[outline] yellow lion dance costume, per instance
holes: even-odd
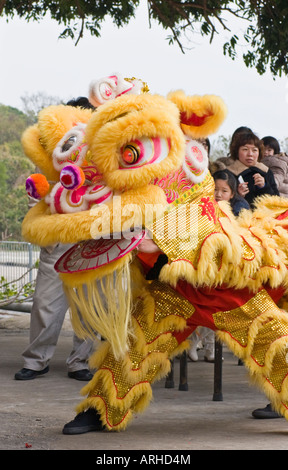
[[[287,357],[288,321],[285,303],[287,285],[288,201],[275,196],[260,199],[254,211],[243,211],[238,220],[234,217],[227,202],[217,203],[214,199],[214,182],[208,170],[207,154],[199,139],[215,133],[227,115],[223,100],[215,96],[187,96],[181,91],[172,92],[166,97],[150,94],[143,82],[115,75],[91,84],[90,99],[96,110],[85,109],[62,105],[49,107],[40,112],[37,125],[28,128],[23,136],[23,146],[27,155],[46,177],[46,190],[37,181],[37,175],[31,175],[33,187],[43,199],[27,213],[23,223],[23,237],[33,243],[42,246],[60,242],[73,245],[54,266],[62,279],[70,303],[72,320],[76,333],[82,336],[100,334],[104,340],[90,359],[91,367],[97,369],[93,378],[83,390],[84,400],[79,406],[75,420],[64,426],[63,433],[73,434],[95,430],[124,430],[135,412],[144,411],[152,396],[151,384],[169,373],[171,358],[188,348],[188,338],[197,326],[206,326],[214,330],[218,336],[246,365],[253,381],[259,385],[277,411],[288,418]],[[81,310],[82,321],[77,317]]]

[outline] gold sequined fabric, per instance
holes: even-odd
[[[253,375],[257,380],[257,375],[272,386],[272,390],[276,391],[275,395],[281,403],[286,408],[288,403],[286,398],[282,399],[280,395],[282,392],[287,395],[283,387],[284,381],[288,373],[288,367],[287,358],[288,350],[286,344],[288,345],[288,319],[286,320],[282,312],[275,304],[265,289],[262,289],[247,302],[240,307],[229,311],[218,312],[213,315],[215,325],[220,331],[229,334],[226,337],[229,347],[233,349],[233,341],[242,350],[239,355],[243,358],[249,367],[253,371]]]
[[[168,257],[170,262],[181,259],[186,260],[191,263],[196,267],[200,254],[202,245],[205,240],[212,235],[219,233],[224,234],[221,224],[219,222],[219,217],[227,217],[221,210],[214,198],[214,181],[209,173],[202,183],[196,184],[169,205],[163,216],[154,221],[153,223],[147,226],[148,231],[153,235],[153,238],[158,246]]]
[[[179,279],[184,279],[191,284],[196,286],[203,285],[214,287],[223,284],[230,287],[242,288],[249,287],[256,293],[265,283],[269,283],[273,288],[287,283],[288,252],[287,247],[287,235],[274,217],[266,218],[262,216],[255,217],[253,211],[243,211],[242,217],[235,218],[227,202],[218,204],[214,198],[214,181],[209,172],[203,181],[189,188],[184,187],[179,193],[177,198],[169,203],[163,215],[152,221],[147,220],[146,228],[157,245],[168,257],[168,262],[163,268],[160,274],[160,280],[175,286]]]
[[[134,330],[136,337],[131,339],[130,349],[123,360],[117,361],[110,350],[100,368],[96,373],[93,380],[93,386],[89,393],[88,401],[96,400],[98,405],[105,407],[105,414],[107,426],[111,429],[116,428],[130,418],[132,412],[137,411],[138,403],[146,399],[149,401],[151,397],[151,384],[158,378],[168,373],[170,368],[169,356],[180,346],[172,333],[178,331],[186,327],[186,321],[194,312],[193,306],[170,288],[157,281],[152,281],[136,302],[133,317]]]
[[[213,318],[217,329],[228,331],[232,338],[244,348],[247,347],[249,329],[253,321],[258,317],[266,310],[277,308],[275,304],[265,289],[263,289],[255,295],[246,303],[235,309],[213,314]]]

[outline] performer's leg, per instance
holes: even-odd
[[[190,342],[190,346],[188,351],[188,355],[189,359],[193,362],[197,362],[198,360],[198,354],[197,349],[198,351],[198,345],[201,340],[200,335],[198,327],[192,334],[189,338]]]
[[[70,246],[60,244],[50,249],[42,248],[40,252],[40,259],[32,308],[30,322],[30,341],[28,346],[23,353],[24,367],[14,375],[16,380],[25,380],[36,377],[31,372],[39,373],[47,372],[49,363],[54,353],[59,337],[66,313],[69,307],[67,299],[63,289],[62,282],[59,277],[54,268],[54,264],[58,259]],[[74,333],[73,340],[73,348],[67,360],[68,373],[74,374],[79,371],[84,371],[81,376],[81,380],[88,380],[92,377],[91,373],[87,370],[87,362],[93,350],[93,342],[89,339],[85,340],[79,339]],[[78,378],[77,375],[72,378]]]
[[[94,342],[89,338],[84,340],[79,338],[75,333],[73,336],[73,348],[68,357],[66,361],[67,368],[69,377],[74,378],[81,380],[90,380],[93,376],[89,370],[89,364],[88,366],[89,359],[93,352],[94,348]]]
[[[135,336],[130,339],[130,347],[124,358],[120,360],[116,360],[108,343],[104,343],[91,359],[90,365],[98,369],[93,378],[82,391],[87,397],[78,407],[78,417],[64,427],[63,432],[67,434],[82,433],[83,429],[90,430],[102,430],[102,424],[109,430],[120,430],[126,428],[134,413],[142,411],[147,407],[152,397],[152,390],[151,385],[154,381],[166,376],[171,367],[170,358],[187,349],[189,343],[182,340],[180,345],[173,333],[186,330],[186,338],[192,331],[186,328],[186,321],[194,312],[193,306],[171,288],[154,280],[150,285],[143,289],[135,304],[133,315],[133,328]],[[95,409],[99,414],[94,423],[87,424],[87,414],[83,413],[88,409],[90,418],[91,409]]]
[[[56,247],[52,253],[43,248],[41,250],[39,267],[37,277],[30,322],[30,344],[23,353],[24,363],[24,368],[40,371],[47,367],[54,353],[58,339],[66,313],[68,309],[68,304],[62,287],[62,283],[54,268],[54,264],[58,258],[65,250]]]
[[[204,360],[207,362],[215,362],[215,332],[212,330],[206,327],[201,327],[201,330],[200,337],[202,341],[204,349]]]
[[[215,362],[215,332],[209,328],[200,326],[195,330],[189,338],[190,342],[190,347],[188,351],[188,356],[192,362],[198,362],[198,352],[199,346],[204,349],[204,360],[208,362]]]

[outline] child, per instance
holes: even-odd
[[[271,136],[266,136],[261,139],[263,143],[264,147],[263,157],[271,156],[280,154],[280,145],[277,139]]]
[[[276,138],[269,136],[265,136],[262,140],[264,147],[264,157],[262,161],[272,172],[281,197],[288,197],[288,155],[280,151],[280,147],[279,143]]]
[[[237,181],[234,175],[229,171],[229,170],[225,169],[214,172],[213,176],[215,183],[215,197],[216,201],[220,201],[224,200],[229,201],[233,212],[237,217],[242,209],[249,209],[250,207],[247,201],[241,196],[237,192]]]

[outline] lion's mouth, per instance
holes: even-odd
[[[133,232],[122,233],[119,237],[114,236],[113,238],[107,239],[90,239],[76,244],[64,253],[55,264],[55,270],[60,273],[73,273],[87,271],[96,269],[122,258],[133,250],[138,246],[145,236],[145,230],[140,229]]]

